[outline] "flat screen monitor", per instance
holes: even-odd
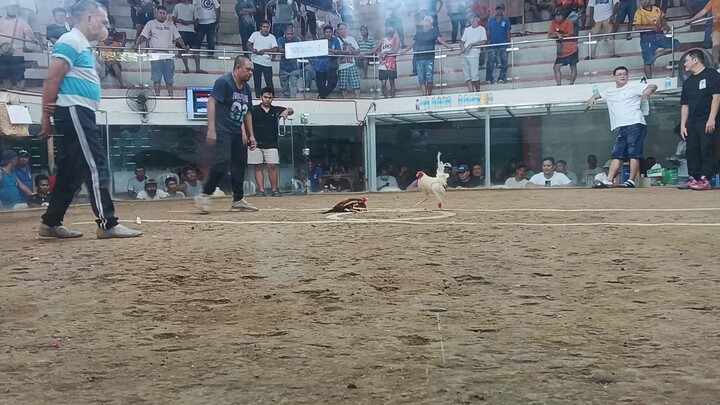
[[[208,99],[213,88],[192,88],[188,87],[186,90],[186,104],[187,116],[189,120],[207,120],[207,109]]]

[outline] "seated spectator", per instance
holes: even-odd
[[[395,177],[391,175],[387,167],[380,170],[380,175],[377,177],[378,191],[388,191],[384,189],[390,188],[393,189],[399,189],[397,181]]]
[[[137,194],[137,199],[142,200],[157,200],[170,197],[166,192],[162,190],[158,190],[158,184],[156,180],[150,177],[144,184],[144,189]]]
[[[23,191],[26,197],[30,197],[33,193],[33,182],[31,168],[29,164],[30,154],[25,150],[20,150],[17,155],[18,157],[18,162],[13,170],[18,179],[23,183],[25,187],[22,191]]]
[[[322,178],[324,173],[321,167],[314,162],[310,161],[308,164],[308,178],[310,182],[310,192],[318,192],[322,191],[323,187],[323,182]]]
[[[641,173],[645,173],[649,170],[657,163],[655,158],[653,157],[647,157],[641,164]]]
[[[400,172],[396,178],[398,186],[401,190],[405,190],[411,184],[412,184],[415,179],[414,175],[410,171],[408,167],[404,166],[400,168]]]
[[[98,62],[97,66],[101,79],[112,75],[117,80],[120,87],[124,87],[122,72],[121,60],[124,46],[121,42],[114,39],[114,35],[111,33],[107,38],[99,43],[97,55]]]
[[[475,164],[473,165],[472,166],[471,173],[474,180],[477,181],[480,186],[484,186],[485,182],[485,175],[483,166],[480,164]]]
[[[578,44],[577,39],[564,39],[575,36],[575,28],[572,22],[563,15],[560,11],[556,11],[554,19],[551,23],[548,35],[548,38],[552,38],[557,39],[558,44],[557,49],[557,57],[554,64],[554,74],[557,86],[562,86],[562,78],[561,67],[569,65],[571,70],[570,85],[573,85],[577,76],[577,64],[579,60]]]
[[[42,174],[36,176],[34,181],[36,193],[31,196],[27,198],[27,203],[28,207],[32,208],[43,207],[48,207],[50,200],[50,193],[49,176]]]
[[[291,187],[294,195],[305,195],[310,191],[307,188],[307,182],[308,180],[307,171],[303,169],[298,169],[295,175],[291,181]]]
[[[551,157],[544,157],[542,164],[542,173],[538,173],[531,177],[527,185],[528,187],[539,186],[549,187],[564,186],[569,186],[571,182],[569,178],[563,174],[555,171],[555,160]]]
[[[135,177],[129,179],[127,186],[127,192],[131,198],[135,199],[140,191],[144,190],[145,182],[147,179],[145,172],[145,168],[141,166],[137,166],[135,169]]]
[[[588,155],[587,159],[588,169],[583,170],[583,184],[592,185],[595,175],[602,173],[602,168],[597,167],[597,159],[596,155],[592,154]]]
[[[70,25],[67,22],[67,13],[65,9],[61,7],[59,7],[52,10],[55,23],[47,26],[46,31],[46,36],[47,40],[53,44],[64,34],[70,31],[71,29]]]
[[[670,32],[670,28],[667,23],[665,15],[659,8],[652,5],[651,0],[641,0],[641,8],[636,11],[633,21],[633,29],[640,31],[652,31],[650,32],[641,32],[640,39],[641,51],[644,65],[643,68],[645,77],[649,79],[653,77],[652,68],[657,58],[671,53],[673,48],[677,51],[682,51],[679,40],[665,37],[665,32]]]
[[[202,194],[203,184],[198,178],[197,172],[193,167],[188,167],[184,169],[183,174],[187,180],[178,186],[177,190],[183,192],[186,197],[194,197],[200,194]]]
[[[609,170],[612,162],[612,160],[608,160],[603,167],[604,171],[595,175],[592,185],[593,188],[604,188],[608,187],[603,184],[607,183],[612,182],[612,179],[608,179]]]
[[[571,171],[568,170],[568,165],[566,161],[562,160],[558,160],[556,164],[556,171],[563,174],[569,178],[571,182],[571,186],[577,186],[578,182],[578,179],[576,174]]]
[[[326,192],[332,192],[351,191],[351,187],[350,182],[346,179],[342,177],[342,172],[338,167],[331,169],[332,178],[325,182],[324,187]]]
[[[528,182],[526,178],[527,173],[527,169],[525,165],[520,163],[515,166],[515,176],[507,179],[504,185],[507,188],[523,188],[527,186]]]
[[[6,16],[0,19],[0,35],[0,79],[4,88],[11,89],[24,90],[25,84],[25,59],[23,55],[24,44],[23,39],[30,42],[36,43],[42,47],[37,41],[35,35],[28,22],[18,16],[18,4],[12,3],[6,6]]]
[[[448,180],[448,188],[475,188],[481,186],[481,183],[475,178],[471,174],[469,166],[465,164],[460,164],[457,169],[457,177],[454,177]]]
[[[13,169],[17,164],[18,160],[15,152],[11,150],[7,150],[2,153],[0,161],[0,203],[5,209],[26,208],[25,198],[23,198],[21,189],[26,188],[14,173]]]
[[[177,180],[173,177],[167,177],[165,181],[166,192],[169,198],[185,198],[185,194],[178,190],[178,185]]]

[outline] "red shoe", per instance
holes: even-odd
[[[696,184],[691,186],[692,191],[693,190],[700,191],[705,190],[709,190],[713,189],[709,181],[704,177],[703,177],[698,181],[697,180]]]
[[[696,180],[691,176],[690,176],[687,181],[686,181],[678,186],[678,189],[684,189],[682,190],[689,189],[690,189],[697,184],[698,181]]]

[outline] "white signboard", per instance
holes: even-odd
[[[289,43],[285,44],[286,59],[294,59],[319,56],[328,56],[328,39],[321,39],[323,40],[308,41]]]

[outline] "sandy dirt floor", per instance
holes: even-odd
[[[255,404],[371,404],[394,403],[421,404],[469,403],[516,404],[716,404],[720,397],[720,191],[697,192],[668,189],[631,190],[494,190],[450,192],[447,211],[433,211],[430,200],[419,209],[411,209],[420,194],[370,194],[368,214],[320,214],[343,198],[337,195],[249,199],[263,210],[257,213],[231,213],[228,198],[213,200],[217,211],[206,216],[195,214],[191,201],[118,202],[119,216],[146,233],[140,239],[107,241],[95,239],[90,206],[73,207],[65,224],[86,233],[80,240],[42,240],[36,236],[40,210],[0,214],[0,404]]]

